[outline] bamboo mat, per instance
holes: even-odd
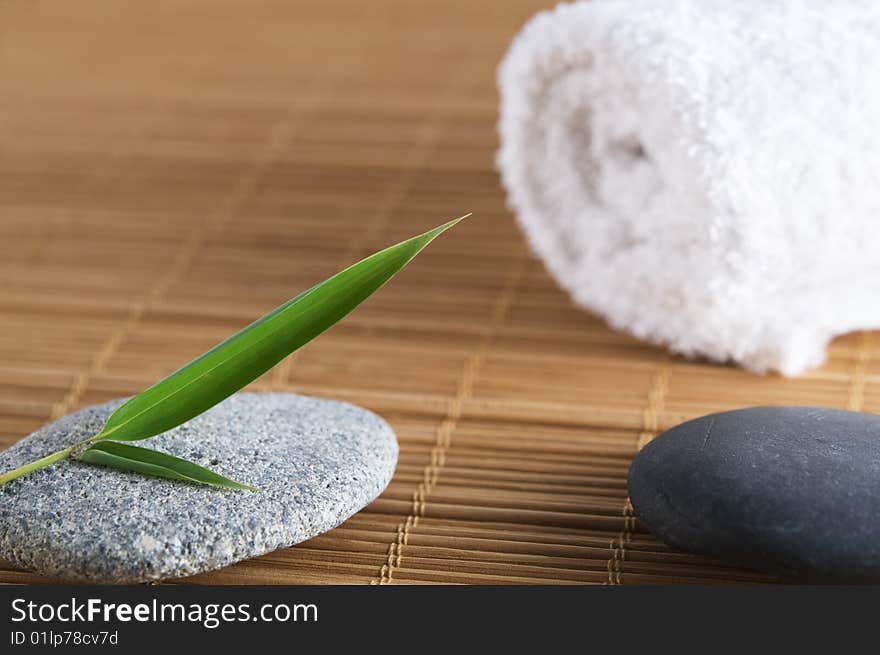
[[[0,445],[5,447],[48,421],[80,407],[137,392],[270,308],[363,255],[470,210],[474,216],[431,246],[410,268],[350,317],[252,385],[256,389],[285,390],[354,401],[383,414],[398,431],[402,451],[396,477],[382,497],[336,530],[303,544],[189,580],[195,583],[631,583],[759,581],[765,576],[672,551],[655,541],[634,518],[626,499],[625,476],[631,457],[660,430],[701,414],[753,404],[817,404],[880,412],[880,338],[867,332],[836,340],[826,367],[797,379],[753,376],[732,368],[678,359],[613,331],[596,318],[573,308],[527,249],[505,205],[493,164],[496,112],[495,67],[508,41],[527,17],[547,3],[522,0],[421,2],[378,0],[371,2],[132,2],[81,0],[77,3],[7,2],[0,6]],[[0,582],[40,582],[39,577],[5,566]]]

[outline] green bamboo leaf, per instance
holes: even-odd
[[[78,461],[159,477],[232,489],[258,491],[253,487],[238,483],[214,472],[181,458],[157,451],[127,444],[111,441],[101,441],[92,445],[77,457]]]
[[[200,414],[251,382],[291,353],[336,323],[381,287],[435,238],[464,218],[462,217],[376,253],[364,259],[288,301],[127,402],[113,413],[95,439],[126,441],[145,439],[175,427]]]

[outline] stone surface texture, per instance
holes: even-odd
[[[396,466],[398,447],[392,428],[376,414],[350,404],[283,393],[238,393],[190,422],[154,438],[134,443],[191,460],[240,482],[258,487],[258,492],[227,490],[156,478],[66,460],[0,487],[0,559],[49,576],[95,582],[130,583],[194,575],[304,541],[336,526],[374,500],[388,484]],[[123,399],[84,409],[46,426],[0,454],[0,471],[9,470],[93,435]]]
[[[629,472],[629,492],[636,515],[664,542],[681,549],[745,563],[769,572],[819,582],[880,582],[880,416],[822,408],[800,407],[758,407],[709,415],[672,428],[647,445],[635,459]]]

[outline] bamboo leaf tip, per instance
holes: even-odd
[[[423,248],[437,237],[458,224],[458,223],[472,215],[472,213],[469,213],[454,219],[453,219],[411,239],[412,242],[419,241],[423,242],[421,248]]]
[[[473,215],[473,212],[468,212],[468,213],[459,217],[448,222],[441,227],[445,230],[455,226],[460,222],[469,217]]]

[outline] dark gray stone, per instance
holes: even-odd
[[[396,465],[398,448],[394,432],[384,420],[369,411],[346,403],[281,393],[238,393],[187,424],[136,444],[184,457],[237,481],[258,487],[258,492],[227,490],[149,477],[70,461],[63,462],[0,486],[0,558],[49,576],[97,582],[136,582],[192,575],[301,542],[333,528],[376,498],[390,481]],[[87,408],[44,427],[0,454],[0,472],[12,469],[95,434],[122,400]]]
[[[709,415],[674,427],[647,445],[634,460],[629,473],[629,493],[635,513],[659,539],[676,548],[740,562],[774,573],[814,581],[837,582],[880,582],[880,415],[807,407],[759,407]]]

